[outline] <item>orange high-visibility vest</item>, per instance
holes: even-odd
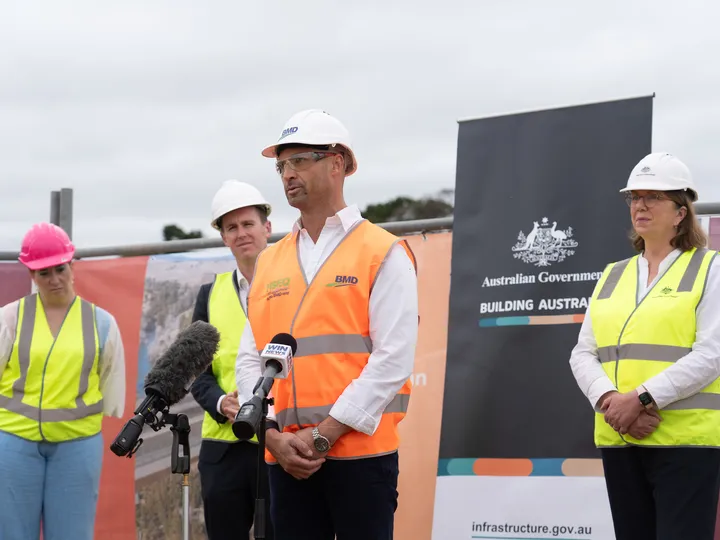
[[[308,284],[299,261],[297,232],[291,233],[262,252],[258,258],[248,298],[248,316],[259,352],[277,333],[290,333],[298,344],[291,373],[288,378],[276,380],[271,393],[277,420],[281,431],[292,432],[318,424],[328,416],[332,407],[348,385],[361,374],[372,351],[369,328],[369,298],[376,276],[394,244],[401,242],[417,271],[414,255],[407,242],[364,219],[351,229]],[[411,390],[409,378],[387,406],[376,430],[371,436],[353,430],[338,439],[328,454],[328,458],[345,459],[389,454],[397,450],[399,445],[397,426],[407,411]],[[266,461],[275,462],[274,457],[266,450]]]

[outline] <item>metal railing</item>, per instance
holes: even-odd
[[[160,242],[77,249],[75,255],[77,259],[118,256],[122,257],[143,256],[162,254],[179,253],[197,250],[225,247],[220,236],[216,238],[206,238],[168,241]],[[452,229],[453,221],[452,217],[382,223],[378,225],[390,232],[400,235],[415,233],[420,234]],[[0,251],[0,261],[17,261],[18,252],[8,251]],[[286,232],[272,234],[269,240],[270,243],[276,242],[287,234]]]
[[[76,250],[76,258],[81,259],[99,257],[111,257],[115,256],[126,257],[176,253],[223,247],[224,245],[220,237],[212,238],[206,238],[147,243],[90,248],[81,248]],[[382,223],[378,225],[394,234],[402,235],[415,233],[419,234],[453,229],[453,217],[451,217]],[[698,215],[720,215],[720,201],[710,203],[696,203],[695,208]],[[17,261],[18,251],[0,251],[0,261]],[[288,233],[284,232],[271,234],[270,243],[276,242]]]

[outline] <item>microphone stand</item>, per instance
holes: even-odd
[[[254,520],[254,538],[264,540],[266,537],[266,526],[267,522],[266,507],[266,502],[269,498],[267,491],[265,455],[266,441],[266,418],[269,406],[274,403],[274,399],[265,397],[262,400],[262,412],[259,430],[257,434],[258,442],[257,477],[255,509]]]
[[[156,432],[160,431],[168,423],[173,434],[171,461],[171,470],[173,474],[182,474],[183,522],[182,526],[183,534],[183,540],[190,540],[190,509],[189,478],[191,461],[189,436],[190,432],[190,424],[187,415],[170,413],[166,400],[159,392],[149,392],[146,387],[147,397],[135,411],[135,416],[127,422],[110,447],[116,455],[131,458],[137,451],[144,440],[140,438],[144,425],[148,425]]]
[[[182,540],[190,540],[190,496],[189,489],[190,485],[189,478],[191,461],[189,436],[190,430],[190,424],[188,418],[185,414],[174,414],[167,412],[163,412],[163,423],[169,424],[173,435],[171,462],[171,469],[173,474],[182,474],[182,488],[183,508],[182,512],[183,520],[182,529],[183,533]]]

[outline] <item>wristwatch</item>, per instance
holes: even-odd
[[[645,409],[651,409],[654,403],[654,401],[650,393],[646,390],[644,386],[637,387],[638,396],[641,403]]]
[[[331,446],[330,441],[325,437],[320,434],[318,428],[316,427],[312,430],[312,434],[315,448],[319,453],[324,453],[330,450]]]

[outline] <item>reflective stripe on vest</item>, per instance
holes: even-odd
[[[598,356],[604,370],[620,392],[628,392],[660,373],[692,351],[696,332],[696,308],[703,295],[710,266],[717,253],[706,249],[692,249],[680,254],[641,301],[637,303],[638,279],[638,256],[609,265],[596,285],[590,305],[590,317],[598,348]],[[605,423],[602,413],[595,413],[595,444],[600,447],[633,445],[654,446],[720,446],[720,379],[716,379],[694,396],[671,403],[660,411],[663,420],[653,434],[639,441],[628,435],[621,436]]]
[[[220,340],[217,351],[212,363],[212,371],[219,385],[226,394],[236,390],[235,365],[239,346],[246,320],[246,316],[241,303],[232,272],[216,274],[208,299],[208,315],[209,323],[216,327],[220,335]],[[202,439],[232,443],[240,442],[232,431],[232,425],[230,421],[220,424],[205,411],[202,426]],[[251,442],[257,442],[257,437],[252,437]]]
[[[94,435],[101,430],[103,402],[99,386],[98,364],[99,350],[94,308],[92,304],[77,297],[68,310],[56,340],[52,337],[42,304],[37,294],[19,300],[16,337],[10,359],[0,381],[0,429],[29,440],[59,442]]]
[[[297,247],[297,233],[290,234],[262,252],[257,262],[248,302],[249,319],[259,352],[277,333],[288,332],[296,338],[298,345],[290,378],[275,381],[272,391],[276,419],[283,431],[295,432],[302,428],[316,425],[327,417],[331,409],[346,387],[361,374],[372,351],[372,343],[369,334],[369,298],[376,277],[390,251],[399,241],[416,267],[415,258],[407,243],[364,219],[350,230],[333,252],[320,267],[309,285],[300,263]],[[385,408],[380,422],[372,437],[353,430],[340,438],[327,455],[330,459],[347,459],[392,453],[399,447],[397,424],[403,419],[408,407],[411,385],[409,379]],[[275,462],[273,456],[266,451],[266,461]]]

